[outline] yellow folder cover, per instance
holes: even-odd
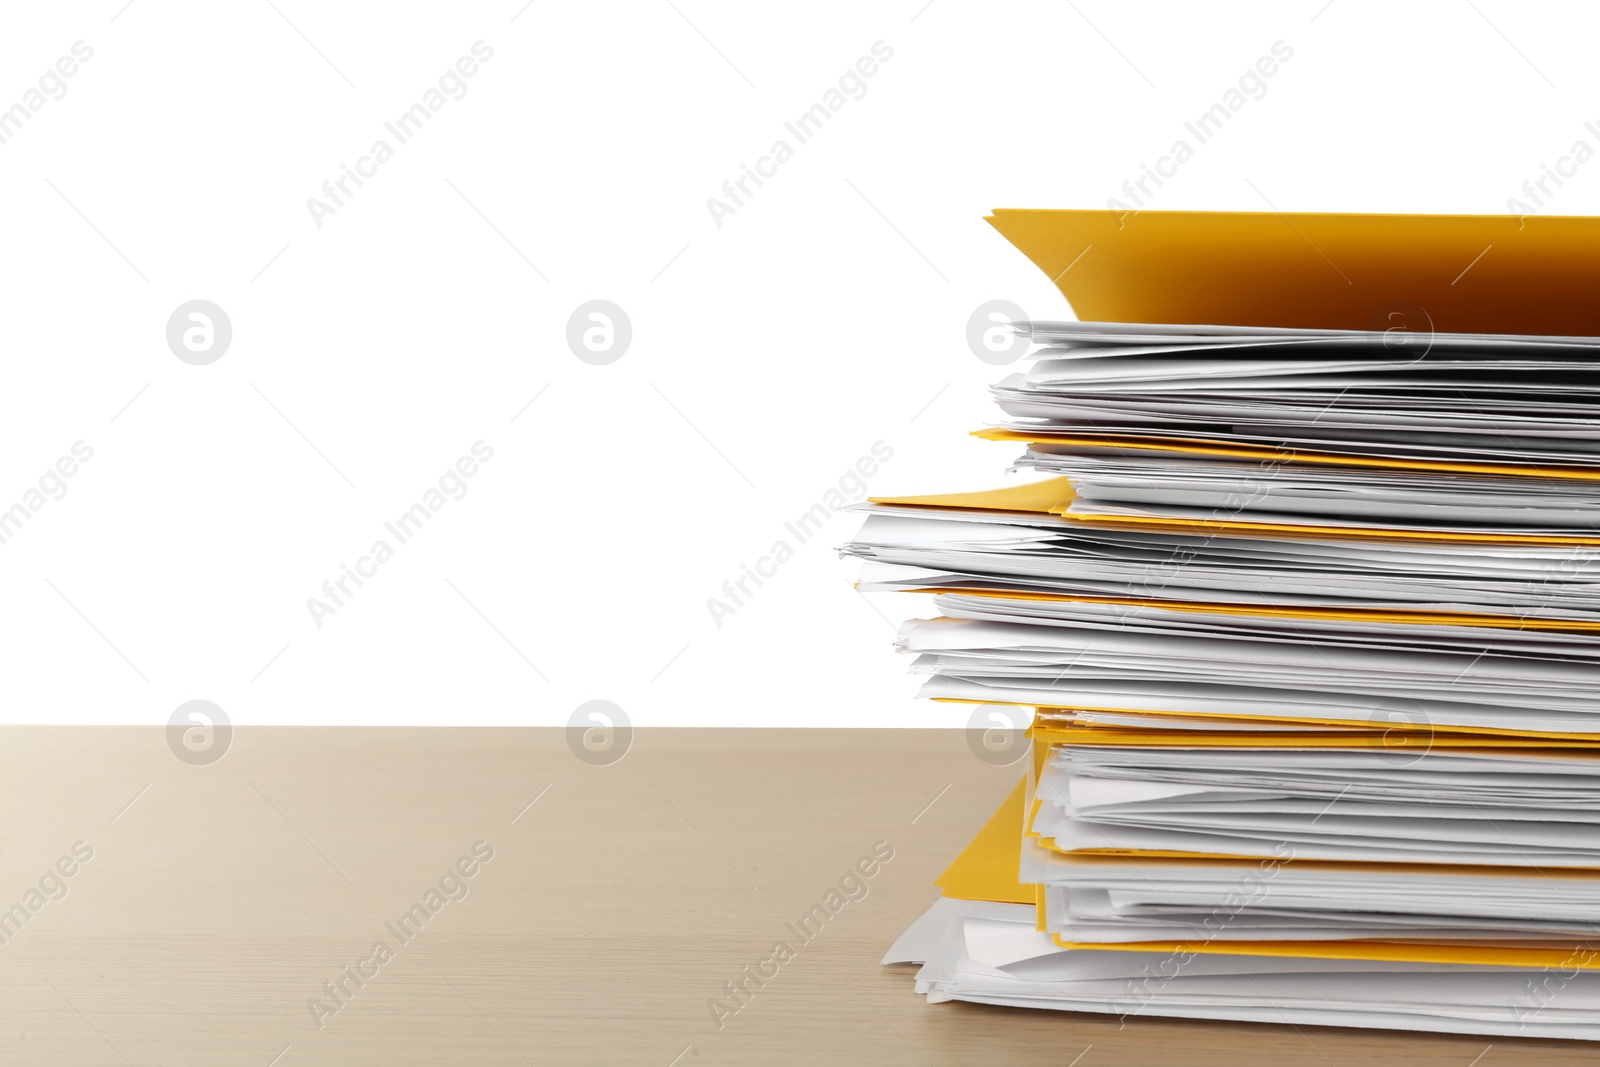
[[[1600,282],[1600,217],[1435,215],[998,209],[986,220],[1051,278],[1081,321],[1268,326],[1370,330],[1392,328],[1399,313],[1410,330],[1577,336],[1600,336],[1600,303],[1592,298]]]
[[[1026,779],[1022,779],[977,834],[935,882],[944,896],[962,899],[1008,903],[1035,904],[1035,892],[1033,886],[1023,886],[1018,879],[1020,861]]]
[[[1105,944],[1072,943],[1053,936],[1059,947],[1071,949],[1240,954],[1483,964],[1532,967],[1555,966],[1600,969],[1600,953],[1585,950],[1587,945],[1474,942],[1445,944],[1397,941],[1330,941],[1156,942]],[[987,822],[936,881],[944,896],[962,899],[1038,905],[1035,887],[1018,882],[1026,781],[1021,780]],[[1593,872],[1555,871],[1563,878],[1593,877]],[[1161,857],[1140,857],[1141,862],[1161,862]],[[1548,877],[1544,872],[1528,871],[1529,876]],[[1321,866],[1344,867],[1348,864],[1317,864]]]

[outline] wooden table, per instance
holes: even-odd
[[[975,759],[959,731],[639,730],[619,763],[595,767],[574,756],[561,729],[242,728],[221,760],[201,767],[177,759],[160,728],[6,727],[0,739],[0,910],[22,903],[26,918],[0,911],[0,1062],[31,1065],[590,1064],[698,1067],[753,1064],[1194,1064],[1467,1064],[1593,1063],[1600,1051],[1574,1043],[1499,1041],[1367,1031],[1138,1020],[1120,1029],[1116,1018],[927,1003],[911,991],[911,970],[877,965],[888,944],[936,895],[930,883],[997,805],[1019,773]],[[881,840],[895,851],[856,900],[802,946],[788,928]],[[707,1005],[783,939],[796,956],[719,1029]],[[344,980],[337,1001],[323,983]]]

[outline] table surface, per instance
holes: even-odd
[[[1594,1048],[1571,1043],[1140,1019],[927,1003],[912,992],[912,969],[877,964],[892,939],[936,897],[931,882],[997,806],[1020,773],[976,759],[960,731],[639,729],[620,762],[595,767],[574,756],[561,729],[237,728],[223,759],[204,767],[178,760],[160,728],[4,727],[0,737],[0,910],[20,903],[25,920],[0,916],[0,1063],[78,1065],[635,1064],[665,1067],[760,1064],[1054,1064],[1318,1065],[1594,1063]],[[810,942],[789,929],[880,841],[894,856]],[[783,940],[795,954],[736,1014],[715,1021],[708,1005]],[[399,919],[421,904],[401,937]],[[343,980],[336,1001],[324,984]]]

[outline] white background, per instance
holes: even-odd
[[[986,385],[1003,373],[968,352],[962,330],[977,303],[1006,297],[1040,318],[1070,314],[1049,281],[981,221],[991,207],[1102,207],[1281,39],[1294,56],[1148,206],[1156,208],[1494,213],[1600,120],[1589,6],[1509,3],[963,4],[553,3],[339,5],[102,0],[72,5],[7,5],[0,30],[0,108],[16,102],[79,39],[95,54],[0,150],[4,388],[0,393],[0,509],[14,503],[80,438],[95,455],[0,551],[5,721],[161,723],[183,700],[214,700],[238,723],[563,723],[581,701],[608,698],[640,725],[960,725],[968,709],[915,702],[887,622],[917,612],[912,600],[856,595],[833,548],[855,529],[838,515],[719,629],[705,602],[761,555],[879,439],[894,451],[868,486],[875,495],[1002,485],[1017,447],[967,437],[992,416]],[[494,459],[319,630],[305,605],[479,439]],[[319,230],[305,202],[356,158],[480,39],[494,57]],[[760,156],[878,40],[894,50],[866,87],[719,229],[705,201]],[[564,343],[568,314],[590,298],[612,299],[632,317],[633,345],[609,367],[579,362]],[[164,341],[172,309],[195,297],[221,304],[234,326],[231,349],[209,367],[180,363]],[[1579,215],[1600,210],[1600,162],[1562,188],[1551,210]]]

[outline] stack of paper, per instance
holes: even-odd
[[[1600,277],[1600,228],[1591,220],[1419,217],[998,212],[991,222],[1047,271],[1086,321],[1016,323],[1034,343],[1026,369],[994,387],[1007,421],[979,435],[1026,446],[1016,467],[1050,476],[1003,491],[875,499],[847,553],[862,560],[861,589],[931,592],[938,616],[906,623],[898,640],[931,699],[1036,707],[1027,778],[943,878],[944,897],[899,940],[885,962],[921,962],[917,990],[939,999],[1118,1013],[1600,1040],[1600,456],[1600,313],[1572,279]],[[1387,326],[1390,305],[1407,308],[1405,330]],[[1466,248],[1455,275],[1437,268]]]
[[[1102,859],[1049,854],[1016,834],[1027,805],[1022,785],[940,880],[945,895],[904,933],[884,958],[885,963],[920,963],[915,988],[932,1002],[955,999],[988,1004],[1117,1014],[1127,1022],[1144,1015],[1315,1025],[1359,1026],[1512,1036],[1593,1039],[1600,1030],[1600,1006],[1592,987],[1595,952],[1587,947],[1545,949],[1549,962],[1491,966],[1434,960],[1440,951],[1393,959],[1333,942],[1288,953],[1280,943],[1265,941],[1217,952],[1213,934],[1238,916],[1254,913],[1294,872],[1305,875],[1294,890],[1307,892],[1319,878],[1337,884],[1347,901],[1411,902],[1420,898],[1430,870],[1364,871],[1359,865],[1323,866],[1285,862],[1247,868],[1215,861],[1150,858]],[[1078,869],[1107,885],[1128,885],[1167,868],[1184,874],[1162,880],[1165,887],[1213,902],[1195,909],[1178,942],[1160,949],[1105,944],[1063,947],[1061,936],[1038,926],[1030,887],[996,875],[1020,866],[1025,877],[1036,877],[1038,863]],[[1495,880],[1513,892],[1541,878],[1530,870]],[[1584,896],[1585,886],[1573,880],[1570,901]],[[1474,892],[1501,893],[1493,883]]]

